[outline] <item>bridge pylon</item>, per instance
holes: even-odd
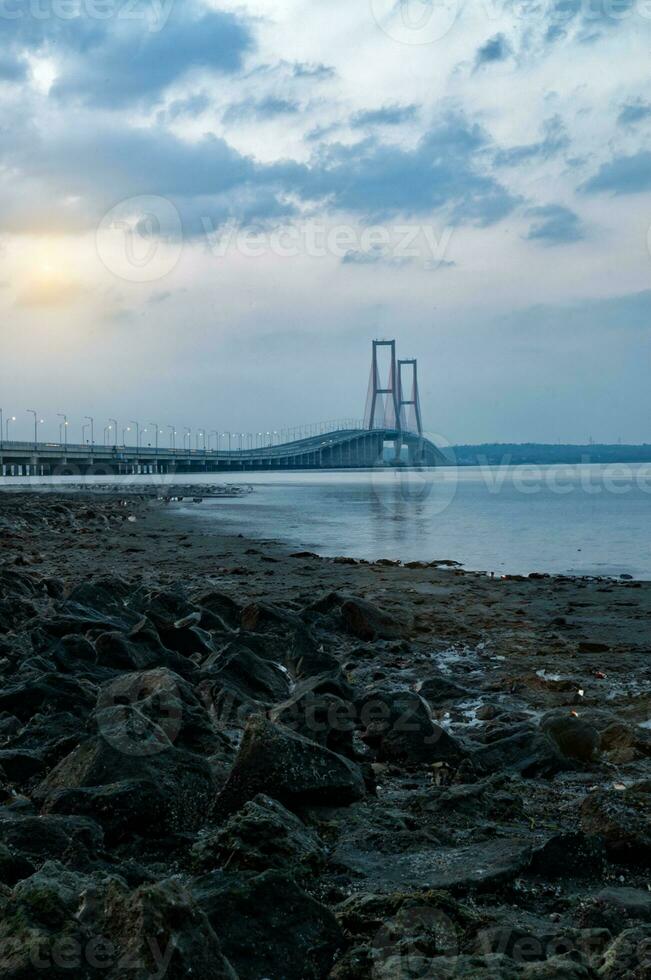
[[[401,430],[401,421],[396,364],[396,340],[373,340],[372,345],[372,361],[365,424],[368,429],[380,428]],[[378,357],[378,347],[388,347],[390,351],[389,374],[385,385],[381,384]],[[385,404],[384,395],[389,396]]]
[[[422,437],[422,424],[418,386],[417,359],[399,359],[397,363],[398,367],[397,379],[398,383],[399,406],[401,429],[412,430],[412,421],[408,416],[408,409],[412,406],[416,431]],[[405,398],[406,389],[404,385],[402,372],[404,366],[411,366],[412,372],[411,398]]]

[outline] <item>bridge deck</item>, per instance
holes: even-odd
[[[384,443],[407,445],[410,461],[425,465],[442,465],[447,461],[433,443],[413,432],[400,432],[394,429],[343,429],[319,434],[285,443],[246,449],[176,449],[151,446],[96,445],[22,442],[0,442],[0,475],[28,475],[94,472],[98,473],[161,472],[193,472],[271,468],[282,469],[363,468],[383,462]]]

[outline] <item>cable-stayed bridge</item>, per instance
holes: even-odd
[[[22,442],[0,438],[0,475],[11,476],[215,473],[224,471],[342,469],[366,468],[381,465],[439,466],[447,464],[447,459],[422,430],[416,360],[396,360],[396,341],[374,341],[372,361],[365,416],[363,420],[345,420],[301,427],[297,429],[255,433],[229,433],[198,431],[192,447],[192,433],[187,429],[181,439],[173,426],[167,434],[155,423],[143,428],[136,423],[122,428],[122,440],[118,439],[118,425],[114,419],[105,427],[103,445],[95,443],[93,421],[89,417],[90,439],[78,444],[68,442],[67,417],[60,427],[60,441],[54,442],[38,441],[38,414],[34,412],[35,441]],[[408,387],[404,383],[405,370],[410,371],[411,381]],[[388,354],[388,363],[380,364],[383,353]],[[148,445],[142,445],[145,434],[148,438]],[[165,435],[170,445],[162,445]],[[127,444],[135,436],[135,445]]]

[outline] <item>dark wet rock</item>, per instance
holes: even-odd
[[[105,916],[105,931],[112,940],[117,954],[114,966],[108,974],[110,980],[118,980],[125,975],[124,963],[129,964],[125,974],[135,980],[149,980],[153,977],[164,977],[170,980],[192,977],[220,980],[239,980],[237,975],[223,953],[223,949],[216,932],[189,892],[179,880],[171,879],[144,885],[129,894],[115,886],[107,896]]]
[[[271,703],[286,698],[289,692],[289,680],[287,674],[277,664],[259,657],[240,641],[233,641],[218,653],[214,654],[205,661],[201,669],[201,678],[209,678],[211,685],[239,694],[243,701]]]
[[[324,643],[315,637],[312,631],[303,625],[298,625],[290,636],[284,661],[293,678],[308,678],[325,673],[335,673],[339,671],[339,663],[333,653],[325,647]]]
[[[142,617],[137,613],[130,610],[123,606],[115,606],[105,610],[94,608],[69,599],[55,602],[50,616],[40,620],[39,625],[41,629],[53,636],[62,636],[73,634],[97,633],[109,630],[128,631],[136,626]]]
[[[411,623],[405,614],[382,609],[370,601],[354,597],[347,597],[340,607],[341,619],[345,630],[359,639],[365,641],[371,641],[379,639],[401,639],[409,634],[411,627]]]
[[[17,882],[30,876],[35,870],[34,863],[27,858],[23,853],[16,852],[3,843],[0,843],[0,882],[2,885],[13,886]]]
[[[217,811],[224,814],[232,813],[259,793],[270,795],[291,809],[308,804],[319,804],[329,806],[343,806],[362,798],[365,793],[364,781],[358,767],[347,759],[260,716],[254,716],[248,721],[239,751],[227,782],[217,800]]]
[[[214,793],[214,776],[208,762],[202,757],[185,749],[175,747],[163,727],[155,724],[133,705],[116,705],[98,712],[97,719],[101,734],[84,742],[54,768],[36,790],[36,796],[44,801],[44,809],[89,813],[100,822],[105,821],[108,832],[115,835],[132,813],[136,800],[139,808],[137,826],[155,835],[172,831],[193,829],[199,826],[209,813]],[[115,783],[123,784],[126,779],[134,782],[131,798],[123,785],[111,790]],[[103,792],[86,794],[68,791],[102,787]],[[172,717],[170,734],[180,721]]]
[[[590,763],[596,761],[599,755],[600,745],[600,738],[599,733],[595,727],[587,722],[566,712],[550,712],[541,719],[540,728],[550,737],[564,757],[584,763]]]
[[[625,790],[603,789],[588,794],[581,807],[581,827],[585,833],[602,836],[610,860],[651,867],[651,780],[632,785]]]
[[[73,974],[86,980],[97,975],[84,955],[84,950],[91,937],[74,917],[83,888],[91,881],[88,877],[64,868],[59,862],[48,862],[41,869],[17,884],[4,904],[3,914],[0,920],[0,975],[15,980],[26,980],[42,974],[59,979]]]
[[[598,980],[647,980],[651,973],[651,926],[639,926],[634,928],[626,929],[618,935],[604,955],[603,960],[597,972]]]
[[[428,677],[418,684],[417,691],[428,703],[437,705],[450,701],[457,700],[468,697],[469,693],[467,689],[443,674],[437,674]]]
[[[200,871],[208,871],[227,865],[230,870],[246,870],[263,871],[271,869],[285,870],[296,878],[311,875],[318,871],[325,861],[326,850],[315,833],[304,825],[301,820],[272,798],[259,794],[230,817],[220,829],[200,835],[192,848],[193,865]]]
[[[44,651],[44,656],[52,661],[58,670],[68,673],[84,673],[84,666],[95,664],[97,658],[94,646],[85,637],[76,635],[68,635],[57,639],[55,643]]]
[[[550,776],[566,768],[571,768],[570,760],[564,760],[555,744],[545,733],[525,724],[517,726],[514,733],[502,738],[498,738],[473,752],[472,760],[477,769],[487,772],[509,771],[518,773],[525,777]]]
[[[92,608],[99,612],[111,615],[123,610],[133,595],[133,585],[125,580],[117,576],[104,576],[79,584],[69,592],[68,599],[78,604]]]
[[[516,781],[505,774],[498,773],[484,779],[469,783],[463,782],[441,790],[426,807],[428,811],[439,812],[444,816],[455,813],[455,822],[462,816],[475,823],[479,812],[484,820],[510,820],[523,814],[523,801]],[[464,764],[456,773],[458,779]]]
[[[258,980],[282,976],[284,980],[321,980],[327,976],[337,954],[343,946],[343,936],[334,914],[302,891],[289,876],[277,871],[268,871],[258,875],[235,875],[214,872],[197,879],[192,886],[193,894],[221,941],[224,953],[241,980]]]
[[[294,692],[291,698],[276,706],[270,713],[271,720],[282,724],[293,731],[326,747],[337,753],[354,758],[353,736],[356,726],[356,713],[354,704],[328,692],[316,692],[312,690],[302,693]]]
[[[400,853],[365,851],[360,847],[344,843],[336,848],[330,860],[331,866],[344,869],[359,879],[365,889],[381,892],[415,888],[461,890],[491,886],[512,880],[528,867],[531,857],[531,844],[522,838],[504,838],[457,847],[439,847]]]
[[[360,700],[357,706],[361,729],[361,738],[376,751],[378,760],[414,765],[444,761],[451,764],[458,764],[466,753],[456,740],[432,719],[430,710],[425,700],[416,693],[406,689],[396,690],[386,686],[379,686],[367,692]]]
[[[408,941],[417,944],[423,951],[427,948],[432,956],[456,952],[480,922],[479,916],[467,906],[457,901],[447,892],[428,889],[420,891],[400,891],[384,893],[364,892],[354,894],[337,905],[335,913],[343,929],[349,934],[371,940],[374,959],[379,964],[388,950],[394,950],[396,941],[406,946]]]
[[[139,604],[139,612],[150,620],[162,636],[166,633],[172,633],[178,625],[197,624],[200,619],[200,612],[197,606],[188,600],[182,592],[160,591],[152,594],[143,602]]]
[[[214,591],[211,591],[202,593],[195,597],[195,602],[200,608],[217,617],[224,625],[230,629],[236,629],[240,626],[242,610],[242,606],[229,596],[225,594]]]
[[[115,631],[102,633],[95,639],[94,645],[98,664],[112,670],[142,671],[164,666],[180,673],[188,673],[188,662],[181,655],[164,647],[156,631],[144,624],[141,628],[128,634]]]
[[[41,673],[5,686],[0,691],[0,710],[8,711],[22,720],[27,720],[45,706],[50,710],[74,711],[82,717],[88,714],[94,702],[93,693],[84,685],[74,678],[55,673]]]
[[[97,717],[101,728],[105,709],[113,709],[111,717],[112,721],[123,713],[126,721],[128,713],[133,707],[154,725],[162,729],[169,741],[178,747],[183,747],[195,752],[210,754],[219,747],[219,737],[215,732],[206,709],[197,696],[188,681],[169,669],[162,667],[151,670],[124,674],[102,685],[97,698]]]
[[[651,892],[637,888],[612,886],[600,890],[595,893],[582,898],[575,912],[575,920],[584,927],[600,928],[608,930],[614,936],[623,928],[651,922]]]
[[[96,822],[84,818],[73,816],[49,815],[43,816],[14,812],[8,807],[1,807],[0,812],[0,841],[14,857],[19,855],[34,863],[48,859],[84,863],[103,847],[103,832]]]
[[[255,632],[280,631],[289,631],[301,626],[301,621],[298,615],[268,603],[254,602],[245,606],[241,611],[240,624],[243,630]]]
[[[34,777],[42,774],[45,768],[45,762],[42,756],[38,752],[17,748],[0,749],[0,769],[11,783],[21,786],[27,783]]]
[[[601,838],[587,836],[580,832],[556,835],[534,850],[531,864],[529,868],[529,873],[551,879],[567,877],[580,878],[599,878],[602,873],[605,853]]]
[[[167,804],[166,798],[153,781],[131,779],[94,787],[59,788],[50,793],[44,805],[44,812],[50,814],[71,814],[91,818],[102,826],[106,843],[110,847],[123,842],[146,836],[156,827],[152,816],[160,813],[162,821]]]

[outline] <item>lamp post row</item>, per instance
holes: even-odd
[[[312,437],[334,429],[363,427],[363,423],[350,419],[344,421],[319,423],[291,428],[245,433],[211,431],[207,433],[205,429],[198,429],[195,434],[195,451],[211,452],[211,441],[215,437],[215,451],[220,452],[220,439],[227,440],[229,453],[233,451],[233,440],[239,440],[239,451],[245,451],[244,439],[248,449],[273,447],[280,435],[280,444]],[[114,448],[118,445],[118,421],[110,417],[103,431],[103,444],[108,447],[112,435]],[[82,427],[82,443],[95,446],[94,417],[85,415]],[[131,432],[131,425],[135,428],[137,449],[141,449],[141,436],[149,430],[134,419],[129,425],[122,428],[122,445],[126,448],[126,434]],[[69,420],[65,413],[57,413],[57,417],[62,420],[59,424],[59,444],[68,449]],[[16,416],[9,416],[5,419],[0,407],[0,449],[5,441],[9,442],[9,426],[16,421]],[[45,419],[41,418],[36,410],[30,409],[26,412],[34,417],[34,448],[38,449],[38,426],[44,424]],[[192,428],[185,426],[183,436],[183,449],[192,452]],[[155,450],[159,449],[159,437],[164,432],[156,422],[150,422],[153,432]],[[168,424],[170,448],[175,451],[178,432],[175,426]],[[86,432],[90,428],[90,440],[86,440]]]

